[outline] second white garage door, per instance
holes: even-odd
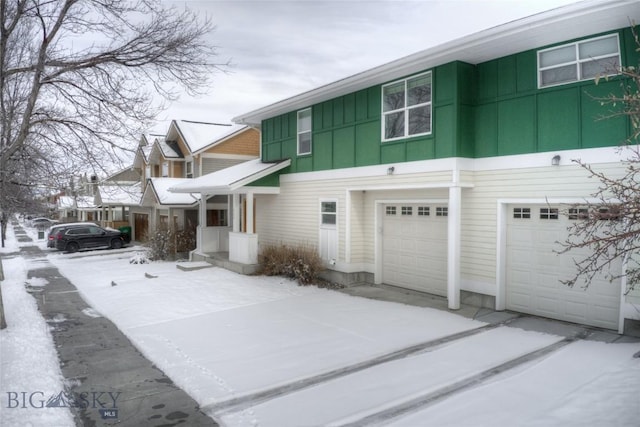
[[[446,205],[414,204],[388,204],[383,206],[383,283],[439,295],[446,296],[447,290],[446,282],[447,274],[447,222],[448,210]]]
[[[567,234],[567,226],[574,220],[559,212],[559,208],[545,205],[513,205],[508,208],[507,251],[507,309],[572,322],[612,329],[617,329],[620,304],[620,280],[611,282],[603,277],[596,278],[586,290],[577,285],[573,289],[559,282],[573,277],[575,270],[573,259],[583,259],[585,252],[572,251],[561,255],[553,252],[561,247],[555,242],[565,241]]]

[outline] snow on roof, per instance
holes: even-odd
[[[157,137],[155,142],[165,158],[183,158],[184,156],[180,149],[178,145],[175,141],[167,141],[165,137]]]
[[[74,208],[74,198],[69,196],[60,196],[57,203],[59,209],[70,209]]]
[[[159,203],[165,205],[194,205],[199,199],[199,195],[192,196],[191,194],[180,194],[169,192],[168,189],[174,186],[179,185],[188,181],[194,181],[190,178],[161,178],[158,177],[154,178],[149,178],[149,185],[153,190]]]
[[[103,205],[138,205],[142,196],[141,185],[139,182],[132,185],[116,185],[102,184],[98,185],[99,199]]]
[[[288,159],[277,162],[264,163],[259,159],[254,159],[193,179],[189,179],[185,182],[171,187],[169,191],[177,193],[199,193],[228,194],[239,188],[286,167],[291,164],[291,160]]]
[[[94,197],[92,196],[79,196],[75,197],[69,196],[61,196],[58,200],[57,205],[59,209],[88,209],[95,208]]]
[[[342,95],[384,83],[454,61],[462,61],[471,64],[477,64],[498,58],[572,39],[576,39],[629,26],[631,22],[640,20],[640,8],[637,0],[590,0],[578,2],[520,19],[447,42],[328,84],[249,112],[233,118],[232,122],[259,126],[262,120],[329,100]]]
[[[92,209],[96,208],[95,202],[95,198],[92,196],[80,196],[76,198],[76,207],[79,209]]]
[[[183,137],[185,142],[192,154],[215,144],[241,130],[247,127],[243,125],[229,125],[189,121],[183,120],[176,120],[171,124],[176,126]]]

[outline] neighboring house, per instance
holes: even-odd
[[[92,221],[97,221],[99,216],[98,213],[98,209],[95,204],[94,196],[60,196],[57,201],[57,208],[59,220],[63,222]]]
[[[141,182],[112,182],[106,181],[99,184],[97,188],[97,193],[95,197],[95,204],[99,209],[99,219],[102,226],[109,227],[117,229],[124,226],[129,226],[130,218],[130,212],[132,208],[139,205],[142,195],[141,186]]]
[[[638,54],[629,22],[640,20],[640,7],[637,1],[586,1],[542,13],[446,43],[234,118],[235,122],[262,129],[261,161],[235,166],[174,187],[172,191],[210,195],[233,195],[233,225],[228,258],[256,263],[258,247],[265,244],[310,244],[316,246],[334,280],[386,284],[447,297],[450,309],[458,309],[462,301],[623,331],[624,319],[639,319],[640,294],[624,296],[620,281],[597,280],[586,290],[568,288],[558,282],[575,273],[571,257],[554,254],[555,242],[567,235],[566,227],[580,215],[562,216],[562,209],[591,196],[598,184],[570,160],[581,159],[614,176],[623,172],[617,147],[630,135],[630,124],[624,117],[596,120],[608,111],[592,98],[618,91],[621,83],[616,77],[594,84],[594,78],[621,64],[638,65]]]
[[[199,217],[205,218],[205,227],[211,227],[219,237],[222,245],[227,245],[225,232],[228,220],[229,202],[226,197],[205,198],[206,204],[202,204],[202,214],[199,215],[198,209],[200,197],[185,196],[168,192],[168,188],[194,178],[251,160],[259,158],[260,146],[260,132],[247,126],[230,126],[181,120],[173,120],[165,136],[145,137],[141,140],[134,162],[134,168],[140,171],[143,181],[143,195],[140,205],[132,210],[134,237],[139,240],[152,229],[164,226],[180,229],[196,230],[199,223]]]

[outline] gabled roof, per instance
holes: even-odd
[[[178,185],[188,181],[192,181],[192,178],[149,178],[148,183],[144,192],[143,198],[146,198],[149,194],[150,191],[157,202],[162,205],[184,205],[191,206],[197,204],[200,195],[182,194],[178,194],[167,191],[170,187]]]
[[[166,135],[166,140],[176,140],[179,134],[192,155],[193,154],[210,148],[222,142],[232,136],[246,129],[246,126],[226,124],[199,122],[184,120],[173,120]]]
[[[125,206],[138,205],[140,202],[142,193],[141,188],[141,184],[140,182],[130,185],[123,185],[103,183],[97,186],[98,192],[96,196],[96,205],[114,205]]]
[[[149,163],[149,155],[152,149],[152,145],[145,145],[143,146],[139,146],[136,152],[133,163],[133,168],[137,168],[142,169]]]
[[[176,141],[169,141],[164,137],[156,137],[154,144],[160,151],[162,153],[163,157],[169,159],[184,158],[184,154],[182,153]]]
[[[189,179],[184,182],[169,188],[169,192],[180,193],[229,194],[253,182],[270,174],[278,171],[290,165],[291,159],[282,160],[277,162],[263,162],[259,159],[254,159],[193,179]]]
[[[568,5],[501,25],[430,48],[298,95],[236,117],[231,120],[238,124],[260,125],[262,120],[303,108],[363,89],[384,83],[454,61],[461,61],[473,64],[477,64],[509,55],[603,32],[629,27],[631,20],[640,21],[640,3],[636,0],[589,0]]]

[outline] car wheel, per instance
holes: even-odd
[[[79,246],[78,243],[74,242],[71,242],[67,244],[66,248],[67,252],[73,253],[78,251],[79,250]]]
[[[122,240],[120,239],[113,239],[111,242],[111,248],[114,249],[118,249],[122,248],[123,244]]]

